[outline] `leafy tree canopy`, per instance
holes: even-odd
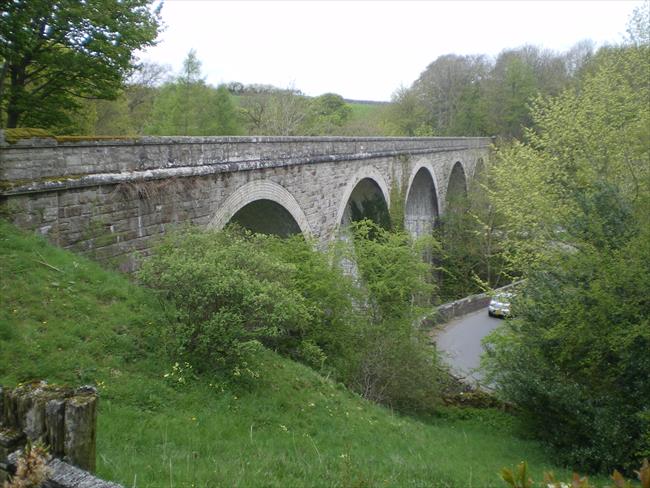
[[[10,127],[26,126],[51,127],[69,123],[71,114],[79,107],[79,98],[92,98],[111,99],[116,97],[125,78],[135,66],[134,51],[154,44],[161,24],[159,13],[162,5],[152,8],[152,0],[12,0],[3,3],[0,19],[0,102],[3,126]]]
[[[642,458],[650,455],[650,371],[649,276],[650,250],[650,94],[647,75],[650,69],[650,47],[634,45],[607,49],[596,56],[577,89],[568,89],[556,98],[540,99],[531,110],[536,129],[527,132],[527,143],[516,143],[499,151],[499,161],[493,167],[492,201],[505,217],[506,255],[526,272],[527,284],[514,301],[517,317],[491,338],[487,363],[502,397],[517,404],[528,416],[535,432],[550,443],[564,462],[592,470],[631,469]]]

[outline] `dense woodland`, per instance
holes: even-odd
[[[158,24],[156,12],[146,11],[147,1],[129,0],[130,18],[114,16],[129,24],[140,18],[139,29],[122,28],[124,44],[114,43],[105,31],[95,33],[96,44],[69,42],[44,29],[31,38],[15,26],[41,14],[38,2],[12,4],[10,15],[0,16],[2,74],[0,88],[3,127],[37,127],[55,134],[106,135],[212,135],[497,136],[494,156],[463,198],[454,201],[425,244],[412,242],[395,220],[384,229],[366,221],[355,224],[353,251],[363,286],[355,287],[330,266],[338,260],[314,256],[305,242],[277,240],[243,233],[173,235],[144,267],[140,279],[171,304],[166,350],[174,358],[192,365],[197,374],[220,375],[224,381],[256,381],[259,347],[268,347],[334,377],[362,395],[407,413],[436,410],[445,387],[438,360],[412,323],[432,304],[524,278],[514,302],[515,317],[489,338],[485,364],[500,400],[517,407],[531,432],[551,446],[559,463],[601,473],[617,467],[629,474],[650,454],[650,37],[650,5],[648,1],[632,13],[623,43],[597,48],[587,40],[560,54],[533,45],[504,50],[497,57],[446,55],[435,59],[409,87],[398,88],[390,104],[354,104],[333,93],[309,98],[295,88],[231,83],[217,87],[206,84],[196,52],[190,50],[179,73],[151,63],[129,64],[130,52],[119,52],[118,44],[132,49],[152,44]],[[89,75],[56,81],[66,65]],[[86,57],[94,49],[113,61],[103,64]],[[421,262],[421,255],[434,256],[429,264]],[[83,8],[72,11],[82,19]],[[281,287],[277,276],[287,276]]]

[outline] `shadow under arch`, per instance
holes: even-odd
[[[427,163],[422,163],[415,166],[412,171],[409,180],[404,210],[404,228],[414,237],[418,237],[430,234],[439,216],[439,211],[438,196],[435,173],[431,164]]]
[[[285,188],[278,184],[267,180],[257,180],[248,183],[239,188],[219,206],[215,215],[209,224],[211,228],[221,229],[231,222],[237,222],[243,227],[255,232],[285,236],[300,233],[306,238],[311,236],[312,232],[306,217],[295,198]]]
[[[368,218],[387,229],[390,225],[389,211],[390,197],[387,184],[379,172],[374,167],[363,167],[349,181],[343,193],[337,214],[336,222],[340,229],[355,221]]]
[[[450,174],[447,184],[447,188],[445,201],[446,207],[446,211],[452,210],[460,206],[464,206],[467,199],[468,191],[466,173],[461,161],[457,161],[454,165]]]

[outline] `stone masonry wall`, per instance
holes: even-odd
[[[251,137],[201,138],[193,137],[59,143],[52,139],[30,139],[9,145],[0,136],[0,213],[19,226],[37,231],[55,243],[129,271],[137,267],[137,253],[147,255],[154,239],[175,225],[189,223],[207,226],[214,222],[225,201],[248,183],[260,180],[272,182],[287,190],[305,215],[313,237],[325,242],[334,236],[350,184],[367,175],[384,182],[389,191],[394,183],[403,185],[414,167],[426,163],[435,171],[435,183],[442,212],[449,174],[454,163],[461,161],[469,178],[478,159],[486,158],[491,140],[487,138],[325,138]]]
[[[12,388],[0,387],[0,483],[10,476],[15,475],[19,457],[27,444],[43,443],[47,448],[47,478],[43,485],[47,488],[122,488],[121,485],[99,479],[89,473],[95,469],[96,445],[97,391],[92,387],[72,388],[52,385],[42,382],[32,382]]]

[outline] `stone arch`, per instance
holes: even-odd
[[[290,216],[298,229],[306,237],[312,236],[312,232],[306,217],[293,195],[282,186],[269,180],[254,180],[240,187],[220,205],[209,226],[214,228],[221,229],[235,217],[242,214],[247,209],[255,211],[266,211],[273,212],[274,218],[280,218],[283,211]],[[290,222],[288,228],[292,227]]]
[[[446,205],[447,209],[454,206],[457,201],[464,200],[467,195],[468,191],[466,173],[461,161],[457,161],[453,166],[447,183],[446,200]]]
[[[351,204],[360,203],[363,207],[363,203],[358,201],[357,197],[362,199],[373,191],[384,202],[386,214],[390,206],[390,196],[388,187],[382,175],[374,167],[368,166],[358,170],[348,182],[344,190],[337,214],[336,225],[339,226],[350,222]]]
[[[431,233],[436,220],[439,215],[439,207],[435,173],[431,164],[427,163],[422,163],[415,166],[414,167],[409,178],[405,200],[404,215],[404,227],[413,237],[417,237]]]

